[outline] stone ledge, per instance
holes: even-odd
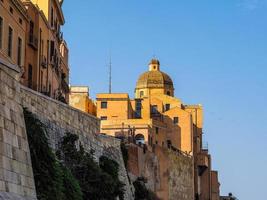
[[[21,196],[11,193],[4,192],[0,192],[0,200],[37,200],[36,198],[32,197],[27,197]]]
[[[20,68],[16,65],[9,63],[4,60],[0,58],[0,68],[2,68],[1,65],[13,70],[17,72],[18,73],[19,73],[21,72]]]
[[[95,119],[100,122],[100,119],[92,115],[85,112],[79,110],[75,108],[56,100],[40,93],[24,86],[22,84],[21,86],[20,85],[22,91],[23,90],[37,96],[38,97],[42,98],[46,100],[51,101],[54,103],[64,107],[71,110],[79,113],[88,117],[90,117],[94,119]]]

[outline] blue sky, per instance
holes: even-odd
[[[135,84],[139,75],[148,69],[147,64],[154,54],[161,60],[161,69],[170,75],[174,81],[176,96],[180,98],[187,104],[203,104],[205,111],[205,124],[204,128],[205,138],[209,145],[210,151],[213,157],[213,168],[219,170],[222,195],[232,191],[241,200],[266,199],[267,136],[267,78],[267,0],[223,0],[219,1],[209,0],[144,0],[77,0],[73,1],[67,0],[64,4],[66,23],[64,27],[64,35],[70,49],[71,79],[71,85],[89,85],[92,98],[98,93],[108,92],[108,71],[109,53],[111,51],[113,71],[113,92],[126,92],[133,96]]]

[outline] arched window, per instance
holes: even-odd
[[[145,144],[145,138],[143,134],[137,134],[135,137],[136,144]]]
[[[144,95],[144,91],[140,91],[140,97],[143,97]]]

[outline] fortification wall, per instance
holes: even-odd
[[[182,153],[171,150],[165,149],[158,146],[154,147],[154,152],[150,152],[148,151],[144,152],[142,148],[136,145],[129,145],[129,152],[128,169],[130,176],[133,181],[138,177],[145,177],[147,180],[146,186],[151,190],[155,192],[160,199],[165,200],[194,200],[194,194],[193,157]]]
[[[120,180],[124,182],[126,191],[124,198],[128,200],[134,199],[133,191],[131,183],[129,182],[122,155],[120,147],[120,141],[112,137],[104,135],[100,135],[100,120],[93,116],[78,110],[60,102],[54,100],[50,98],[25,87],[21,86],[21,102],[22,106],[26,108],[35,115],[39,119],[43,122],[48,132],[50,146],[55,150],[57,150],[58,145],[63,137],[68,132],[75,134],[79,136],[79,141],[84,147],[87,152],[93,150],[95,159],[98,160],[100,156],[105,155],[117,161],[120,167],[119,176]]]
[[[15,66],[11,65],[0,60],[0,199],[21,200],[36,199],[35,187],[34,182],[30,154],[27,137],[23,115],[23,110],[20,104],[20,86],[18,81],[19,79],[19,69]]]

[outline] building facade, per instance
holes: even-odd
[[[24,6],[20,0],[0,0],[0,58],[8,63],[19,66],[22,70],[23,66],[24,68],[25,58],[26,34],[27,30],[28,19],[26,10]]]
[[[26,39],[27,43],[26,48],[26,54],[25,65],[21,83],[30,88],[53,98],[64,102],[68,102],[69,86],[68,88],[69,80],[68,48],[66,43],[63,38],[63,34],[60,27],[64,25],[65,21],[62,9],[62,1],[56,0],[45,0],[41,1],[35,0],[23,0],[23,4],[27,10],[29,21],[27,25],[27,35]]]
[[[170,149],[182,152],[194,158],[194,191],[196,200],[217,200],[213,194],[216,188],[213,184],[218,186],[218,176],[214,176],[211,165],[211,157],[207,149],[203,147],[202,143],[203,127],[203,107],[200,105],[186,105],[178,98],[174,97],[174,87],[173,82],[170,76],[160,70],[160,62],[156,59],[152,59],[149,65],[149,70],[141,75],[137,82],[135,90],[135,99],[130,99],[128,94],[97,94],[97,115],[101,120],[101,132],[110,135],[121,138],[131,135],[135,135],[135,142],[145,144],[148,149],[152,151],[156,147],[160,147],[164,149]]]
[[[70,89],[69,101],[69,105],[82,111],[90,114],[96,116],[96,104],[89,96],[89,87],[83,86],[71,86]]]

